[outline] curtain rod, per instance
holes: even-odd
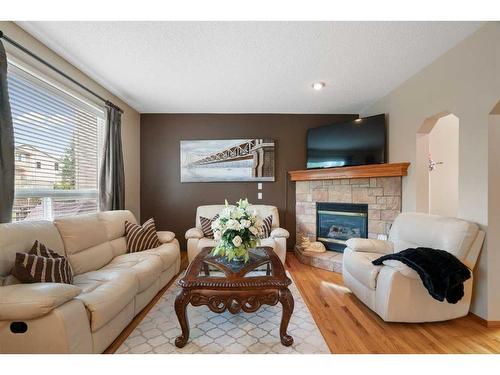
[[[90,89],[74,79],[34,53],[28,49],[7,36],[0,30],[0,39],[4,40],[39,62],[46,66],[82,89],[91,94],[102,101],[108,106],[114,108],[123,113],[122,109],[108,100],[104,98]]]

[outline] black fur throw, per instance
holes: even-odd
[[[464,295],[464,289],[463,282],[469,279],[471,275],[470,269],[453,255],[443,250],[437,250],[429,248],[419,247],[405,250],[392,254],[385,255],[373,261],[373,265],[382,265],[384,260],[396,260],[403,263],[417,272],[426,288],[432,297],[440,301],[446,300],[448,302],[454,304],[461,300]]]

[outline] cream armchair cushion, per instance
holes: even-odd
[[[384,254],[401,251],[413,247],[426,247],[445,250],[453,254],[473,270],[484,240],[484,232],[480,231],[477,225],[460,219],[417,213],[401,213],[396,219],[391,228],[388,241],[361,239],[349,239],[343,257],[343,277],[345,285],[362,301],[386,321],[403,322],[426,322],[447,320],[464,316],[469,312],[472,290],[472,278],[464,283],[464,297],[456,305],[435,300],[427,291],[417,273],[411,268],[396,260],[385,260],[382,266],[375,266],[370,262]]]
[[[6,286],[0,288],[0,320],[27,320],[40,317],[48,313],[57,307],[71,300],[81,293],[81,289],[76,286],[68,284],[52,283],[34,283],[32,284],[21,284]]]

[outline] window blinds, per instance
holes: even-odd
[[[104,112],[12,63],[8,65],[8,85],[14,130],[15,150],[15,197],[13,213],[13,221],[28,220],[52,219],[57,217],[98,211],[98,175],[104,116]]]

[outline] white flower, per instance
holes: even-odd
[[[220,218],[224,218],[229,219],[231,216],[232,211],[231,207],[225,207],[221,212],[219,216]]]
[[[227,229],[239,231],[240,229],[240,225],[237,220],[231,219],[226,223],[226,227]]]
[[[215,231],[213,235],[214,235],[214,240],[219,241],[221,238],[221,232],[219,231]]]
[[[237,247],[238,247],[242,244],[242,240],[240,236],[235,236],[232,241],[233,244]]]
[[[254,226],[250,226],[249,229],[250,232],[255,236],[256,236],[260,233],[259,232]]]
[[[221,224],[220,220],[218,219],[217,219],[211,223],[211,229],[214,231],[220,230]]]
[[[251,225],[251,221],[244,219],[243,219],[240,221],[240,225],[244,228],[249,228]]]

